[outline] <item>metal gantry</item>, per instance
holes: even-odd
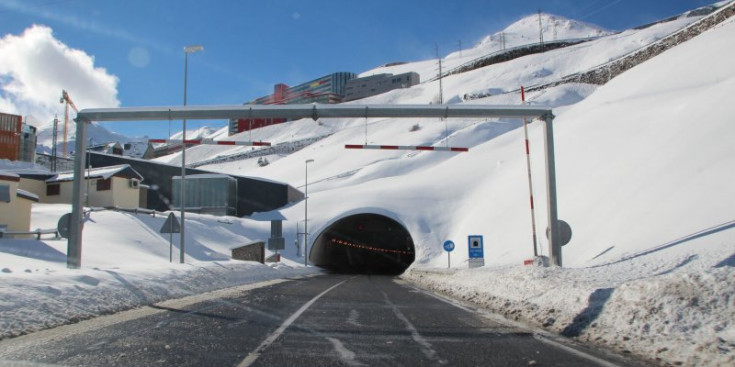
[[[549,241],[549,251],[552,264],[562,266],[562,261],[557,210],[556,183],[553,129],[554,116],[551,109],[526,106],[476,105],[334,105],[301,104],[299,105],[244,105],[135,107],[88,109],[81,110],[77,116],[77,129],[76,152],[84,152],[86,148],[87,125],[92,122],[117,121],[163,121],[183,119],[200,120],[226,120],[249,117],[254,118],[272,118],[277,117],[291,119],[311,118],[315,120],[322,118],[507,118],[541,118],[544,122],[544,129],[548,220],[550,232]],[[83,224],[83,197],[82,178],[86,160],[84,154],[76,154],[72,209],[67,263],[70,268],[78,268],[81,264],[81,244]]]

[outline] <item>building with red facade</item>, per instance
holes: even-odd
[[[0,159],[7,159],[13,161],[19,160],[20,153],[22,122],[22,116],[0,113]]]
[[[275,85],[273,94],[258,98],[245,104],[268,105],[299,104],[316,103],[323,104],[334,104],[342,102],[345,94],[345,88],[347,81],[356,78],[356,74],[348,72],[336,72],[308,82],[292,87],[282,83]],[[230,121],[229,135],[233,135],[237,133],[270,125],[283,123],[288,120],[284,118],[247,118],[243,119],[234,119]]]

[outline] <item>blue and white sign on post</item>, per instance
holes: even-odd
[[[452,267],[451,266],[450,252],[454,250],[455,246],[454,242],[450,240],[446,240],[443,245],[444,249],[447,253],[448,257],[448,268]]]
[[[469,267],[472,268],[484,266],[484,254],[483,237],[480,235],[468,235],[469,261]]]

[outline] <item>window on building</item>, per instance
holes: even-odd
[[[56,196],[60,195],[60,184],[56,183],[57,184],[48,184],[46,188],[46,195],[49,196]]]
[[[10,186],[6,184],[0,184],[0,202],[2,202],[9,203],[11,198],[10,190]]]
[[[105,179],[97,180],[96,185],[97,191],[104,191],[111,190],[111,177],[110,179],[103,180]]]

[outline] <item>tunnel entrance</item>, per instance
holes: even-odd
[[[398,222],[385,216],[376,214],[357,214],[340,219],[325,229],[315,240],[309,258],[316,265],[336,272],[349,273],[392,274],[402,274],[415,259],[415,253],[413,241],[408,231]]]

